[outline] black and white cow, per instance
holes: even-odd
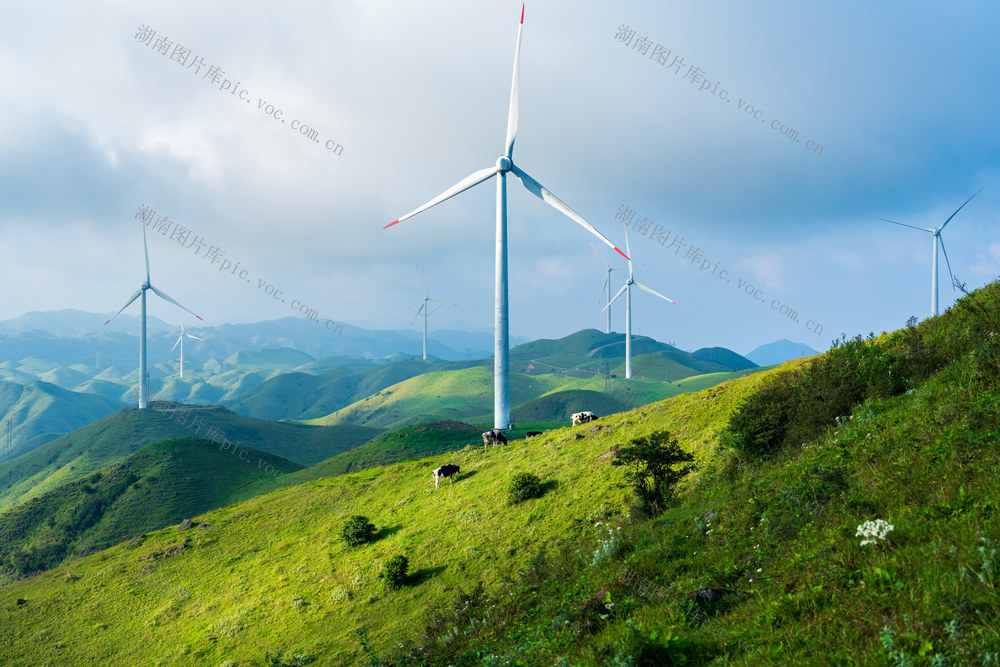
[[[433,478],[436,490],[438,487],[439,478],[445,477],[449,478],[449,483],[453,483],[453,478],[459,473],[460,469],[459,465],[447,464],[432,471]]]
[[[542,434],[542,431],[528,431],[526,434],[525,439],[533,438]]]
[[[572,425],[575,426],[595,420],[597,417],[593,412],[587,411],[571,414]]]
[[[495,429],[495,428],[487,431],[482,434],[484,445],[484,450],[488,451],[488,445],[492,443],[495,448],[498,443],[503,444],[507,444],[507,440],[500,429]]]

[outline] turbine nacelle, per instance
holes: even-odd
[[[497,161],[496,166],[498,173],[506,173],[511,171],[513,167],[513,162],[509,157],[505,156],[500,156]]]

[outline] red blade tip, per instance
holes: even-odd
[[[615,251],[616,251],[625,258],[630,261],[630,258],[623,252],[617,247],[614,247]]]
[[[202,317],[201,319],[201,317],[196,315],[196,317],[200,320],[204,321]]]
[[[520,24],[523,25],[524,19],[524,10],[525,6],[523,2],[522,7],[522,11],[521,15]]]
[[[400,222],[399,221],[398,219],[394,221],[383,227],[383,229],[386,229]]]
[[[103,324],[107,325],[111,320],[110,319]]]

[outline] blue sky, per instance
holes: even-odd
[[[502,150],[520,3],[396,2],[198,3],[183,1],[157,4],[48,2],[4,8],[0,39],[0,232],[5,250],[0,275],[7,285],[0,318],[61,307],[113,313],[142,281],[141,232],[134,213],[144,203],[225,253],[217,264],[163,235],[149,237],[153,283],[215,324],[283,318],[294,299],[333,319],[371,328],[406,328],[422,296],[417,263],[432,296],[455,303],[432,317],[432,329],[457,322],[481,327],[492,322],[495,185],[491,181],[389,230],[381,228],[474,171],[494,164]],[[735,3],[556,3],[527,3],[521,58],[520,123],[514,161],[619,245],[624,245],[623,206],[651,222],[650,231],[629,230],[637,280],[678,301],[676,307],[642,293],[634,297],[633,330],[689,349],[720,344],[740,352],[786,337],[823,350],[838,335],[890,330],[929,312],[931,236],[879,221],[880,216],[919,226],[937,226],[974,192],[986,186],[943,232],[952,268],[972,288],[1000,275],[998,142],[995,31],[1000,9],[989,3]],[[584,231],[511,181],[509,185],[512,332],[549,338],[604,324],[599,297],[605,274]],[[151,314],[190,327],[193,317],[154,299]],[[142,25],[170,41],[168,56],[135,38]],[[650,238],[657,224],[685,245],[679,254]],[[205,63],[200,71],[169,59],[179,44]],[[680,74],[651,58],[657,45],[684,61]],[[623,27],[651,41],[648,51],[615,38]],[[941,309],[955,299],[942,263]],[[316,130],[317,143],[291,129],[293,119]],[[222,270],[223,258],[247,271],[248,282]],[[287,303],[265,294],[260,281],[280,287]],[[624,310],[613,305],[614,328],[623,330]],[[212,65],[224,71],[215,85],[205,76]],[[780,134],[782,124],[797,131],[798,143]],[[780,314],[783,305],[798,311],[798,323]]]

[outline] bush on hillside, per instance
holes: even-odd
[[[636,509],[638,514],[650,517],[660,515],[673,498],[676,486],[685,475],[694,469],[690,464],[694,462],[694,457],[680,448],[676,438],[671,438],[669,431],[659,431],[630,441],[627,445],[619,446],[611,463],[615,466],[626,466],[624,487],[631,487],[636,497],[637,502]]]
[[[510,504],[517,504],[529,499],[538,497],[542,495],[542,489],[540,477],[532,473],[517,473],[512,478],[508,486],[508,499]]]
[[[376,527],[366,516],[356,515],[349,518],[341,530],[341,535],[345,542],[350,546],[355,547],[372,542],[376,534]]]
[[[730,417],[723,435],[723,441],[741,453],[750,457],[771,455],[788,446],[815,440],[827,428],[836,425],[838,417],[848,416],[856,406],[869,399],[884,399],[901,394],[939,369],[945,363],[936,348],[925,341],[917,329],[909,328],[876,342],[872,333],[865,340],[859,335],[849,340],[844,337],[836,341],[827,353],[814,361],[801,373],[785,372],[776,375],[742,404]]]
[[[403,587],[407,582],[409,577],[408,570],[408,558],[403,555],[397,555],[388,560],[379,576],[383,579],[385,586],[392,590],[397,590]]]

